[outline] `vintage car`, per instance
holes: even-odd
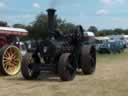
[[[111,40],[107,41],[105,43],[105,41],[101,43],[103,44],[100,44],[98,51],[100,53],[119,53],[123,51],[124,49],[124,45],[122,41],[120,40]]]
[[[9,75],[11,76],[16,74],[20,71],[21,67],[22,60],[22,56],[19,47],[20,49],[20,42],[19,37],[21,36],[25,36],[27,35],[27,31],[24,29],[16,28],[4,27],[0,27],[0,72],[4,75]]]

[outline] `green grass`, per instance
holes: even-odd
[[[97,53],[97,62],[110,64],[113,63],[114,65],[114,62],[119,62],[117,61],[122,62],[124,61],[122,61],[123,59],[127,60],[128,58],[128,50],[125,50],[124,52],[113,54],[115,53],[111,54],[101,54]]]
[[[23,77],[19,74],[18,76],[14,77],[1,77],[0,80],[1,87],[0,88],[0,96],[128,96],[128,50],[126,50],[126,51],[120,54],[97,54],[97,62],[96,71],[95,73],[91,75],[87,75],[77,74],[75,79],[73,81],[67,82],[63,82],[58,79],[55,78],[50,80],[46,79],[47,80],[41,80],[43,79],[36,81],[28,81],[21,79],[19,79]]]

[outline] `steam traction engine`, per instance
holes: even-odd
[[[68,81],[74,79],[76,73],[76,69],[78,68],[82,68],[84,74],[91,74],[95,71],[96,61],[96,57],[95,48],[94,46],[84,45],[83,32],[83,28],[80,26],[77,27],[79,28],[76,28],[75,32],[71,33],[63,34],[57,30],[55,30],[55,16],[54,18],[55,10],[53,9],[48,9],[48,32],[49,34],[47,39],[39,42],[37,42],[37,48],[24,56],[23,60],[22,69],[21,67],[22,74],[25,79],[36,79],[39,75],[41,71],[50,71],[54,72],[59,75],[61,80],[66,81]]]
[[[19,48],[20,44],[19,46],[19,38],[17,37],[21,36],[25,36],[27,35],[27,31],[23,29],[16,28],[4,27],[0,27],[0,72],[4,75],[13,75],[17,74],[20,70],[21,68],[22,58]]]

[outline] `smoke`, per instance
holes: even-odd
[[[58,3],[58,0],[50,0],[49,4],[49,8],[56,8]]]

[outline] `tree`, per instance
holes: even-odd
[[[113,30],[115,31],[113,33],[116,35],[120,35],[124,33],[124,30],[120,29],[121,28],[117,28]]]
[[[76,26],[74,24],[70,23],[68,23],[64,22],[64,23],[58,26],[61,31],[65,33],[73,32],[75,30]]]
[[[57,26],[61,31],[65,33],[72,32],[73,32],[76,27],[76,25],[72,23],[65,21],[67,20],[63,20],[60,18],[56,18],[57,22]]]
[[[99,30],[94,26],[90,26],[88,30],[88,31],[93,32],[96,34],[96,32]]]
[[[34,22],[33,21],[31,28],[29,25],[27,29],[29,29],[30,38],[38,39],[41,38],[46,38],[48,34],[48,18],[46,14],[40,13],[42,14],[39,14]],[[57,29],[58,28],[63,32],[72,32],[75,27],[75,25],[71,23],[65,22],[67,21],[60,19],[62,18],[58,18],[57,16],[55,16],[56,22],[55,21],[56,25]]]
[[[16,28],[25,28],[26,26],[22,24],[14,24],[13,27]]]
[[[96,36],[101,36],[112,35],[114,33],[113,30],[109,29],[103,29],[105,30],[101,30],[96,33]]]
[[[128,29],[126,29],[125,31],[124,29],[124,34],[128,35]]]
[[[40,38],[46,38],[48,33],[48,22],[47,15],[46,15],[42,13],[38,15],[36,19],[32,24],[32,29],[30,33],[30,37],[34,37],[35,39]]]
[[[0,21],[0,26],[5,27],[9,26],[8,25],[8,23],[3,21]]]

